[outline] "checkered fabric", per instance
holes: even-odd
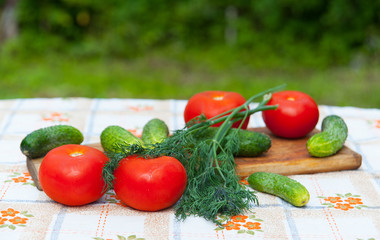
[[[183,111],[186,104],[185,100],[112,99],[64,98],[43,98],[41,99],[20,99],[0,100],[0,239],[81,239],[155,239],[159,240],[240,239],[380,239],[380,109],[367,109],[351,107],[319,106],[320,116],[319,129],[322,119],[327,115],[336,114],[344,118],[349,130],[349,134],[346,145],[356,152],[362,155],[362,166],[356,170],[290,176],[303,184],[309,190],[311,198],[306,207],[298,208],[293,206],[277,197],[262,193],[257,193],[260,204],[252,207],[251,212],[230,218],[219,216],[219,220],[223,223],[222,227],[198,217],[190,217],[184,221],[177,221],[172,208],[156,212],[143,212],[134,210],[122,204],[112,191],[107,192],[101,199],[91,204],[79,207],[68,207],[52,201],[44,192],[37,189],[27,169],[25,156],[20,152],[20,142],[27,134],[36,129],[57,124],[69,124],[81,130],[85,137],[84,144],[99,142],[100,132],[109,125],[119,125],[139,136],[145,123],[153,118],[159,118],[165,121],[171,130],[184,128]],[[260,112],[252,116],[248,127],[264,127]]]

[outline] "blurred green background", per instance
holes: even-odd
[[[107,1],[93,0],[0,0],[0,98],[59,97],[112,97],[129,98],[186,99],[198,92],[206,90],[220,90],[237,91],[247,98],[265,89],[286,83],[288,89],[304,91],[313,97],[319,104],[380,108],[380,0],[311,0],[307,1],[287,0],[258,0],[254,1],[200,0],[111,0]]]

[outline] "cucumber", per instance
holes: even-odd
[[[253,131],[234,128],[231,128],[226,137],[227,138],[233,134],[237,134],[239,141],[239,145],[237,153],[234,155],[237,157],[253,157],[258,156],[267,151],[268,151],[271,146],[271,141],[270,137],[263,133]],[[198,141],[204,141],[213,138],[218,130],[218,127],[210,127],[205,130],[198,133],[192,135]]]
[[[308,140],[306,146],[308,151],[311,156],[318,157],[325,157],[333,155],[339,151],[343,147],[348,135],[348,130],[347,126],[342,118],[336,115],[331,115],[324,118],[322,122],[321,132],[314,135]]]
[[[102,132],[100,136],[100,138],[101,144],[105,153],[118,153],[122,152],[123,148],[133,144],[136,144],[143,145],[143,143],[141,139],[134,135],[129,131],[120,126],[114,125],[113,125],[106,127]]]
[[[251,187],[256,190],[262,192],[277,196],[297,207],[301,207],[307,204],[310,198],[308,190],[302,184],[295,180],[283,175],[273,173],[265,172],[255,172],[248,177],[248,182]]]
[[[80,144],[83,142],[84,138],[81,132],[76,128],[72,126],[68,125],[55,125],[36,130],[30,133],[21,141],[20,148],[24,155],[31,159],[42,157],[46,155],[49,151],[57,147],[68,144]]]
[[[155,118],[149,121],[144,125],[141,138],[145,145],[151,145],[162,142],[163,141],[169,136],[169,131],[168,127],[165,122],[159,119]]]

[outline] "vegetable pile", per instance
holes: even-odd
[[[203,217],[208,220],[215,222],[218,213],[230,216],[238,215],[249,209],[251,205],[257,203],[257,199],[254,193],[244,188],[240,183],[240,179],[235,172],[235,165],[234,156],[236,156],[239,144],[239,131],[233,131],[229,134],[231,128],[234,123],[239,121],[244,122],[247,117],[256,112],[276,108],[276,106],[270,106],[266,105],[270,98],[270,93],[281,88],[277,87],[263,92],[256,95],[247,100],[243,105],[208,119],[203,115],[201,115],[189,123],[186,128],[175,131],[172,136],[168,137],[163,141],[146,147],[126,141],[117,145],[116,148],[123,150],[116,152],[108,152],[110,160],[105,166],[103,176],[108,186],[112,188],[115,177],[113,173],[118,166],[119,161],[129,156],[137,155],[148,159],[163,156],[173,157],[179,160],[184,166],[186,170],[188,179],[186,189],[179,202],[175,205],[176,215],[179,219],[184,219],[190,215],[194,215]],[[211,126],[222,122],[211,138],[201,141],[197,141],[197,138],[205,134]],[[262,101],[253,109],[249,109],[249,104],[262,97]]]
[[[241,95],[215,91],[197,94],[189,100],[184,112],[186,125],[183,129],[175,130],[170,136],[168,126],[161,119],[152,119],[144,126],[141,139],[120,126],[109,126],[101,132],[100,141],[104,152],[81,144],[83,136],[75,127],[59,125],[37,130],[27,135],[20,145],[22,151],[29,159],[44,156],[40,169],[39,177],[43,190],[52,199],[63,204],[74,206],[87,204],[97,200],[108,190],[113,189],[120,200],[130,207],[145,211],[156,211],[174,206],[177,218],[183,220],[192,215],[199,216],[216,223],[217,214],[229,216],[242,214],[258,202],[255,192],[248,189],[240,183],[240,177],[236,174],[235,156],[253,157],[258,156],[269,150],[271,143],[270,137],[262,133],[246,130],[250,115],[263,111],[263,118],[268,128],[276,135],[286,138],[304,137],[313,130],[318,120],[319,112],[314,100],[302,93],[289,91],[278,92],[285,86],[283,85],[260,92],[243,102]],[[248,177],[251,187],[258,191],[269,193],[280,197],[296,206],[304,206],[309,198],[306,188],[285,176],[279,176],[266,173],[259,173]],[[337,153],[343,146],[347,133],[347,129],[342,119],[337,116],[331,120],[327,120],[323,132],[312,137],[308,144],[307,148],[312,156],[323,157]],[[312,154],[333,144],[333,149],[324,155]],[[250,104],[258,100],[256,108],[250,109]],[[281,183],[288,183],[286,189]]]

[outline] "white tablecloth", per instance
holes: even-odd
[[[320,122],[327,115],[336,114],[344,118],[349,128],[349,135],[345,145],[362,155],[362,165],[358,170],[290,176],[305,185],[309,191],[311,198],[308,204],[302,208],[294,207],[281,199],[267,194],[257,193],[260,205],[252,207],[252,212],[224,221],[224,228],[218,228],[215,224],[196,217],[190,217],[185,221],[176,221],[172,208],[157,212],[140,212],[122,205],[111,190],[97,202],[79,207],[68,207],[54,202],[35,187],[26,167],[25,157],[20,152],[19,145],[25,135],[36,129],[56,124],[68,124],[76,127],[84,133],[86,143],[99,142],[99,135],[104,128],[110,125],[120,125],[137,135],[141,134],[143,125],[152,118],[159,118],[165,121],[171,130],[184,127],[183,112],[186,102],[182,100],[112,99],[62,98],[51,99],[16,99],[0,100],[0,239],[179,239],[184,240],[213,239],[380,239],[380,109],[365,109],[349,107],[320,106]],[[251,117],[249,127],[264,127],[260,112]]]

